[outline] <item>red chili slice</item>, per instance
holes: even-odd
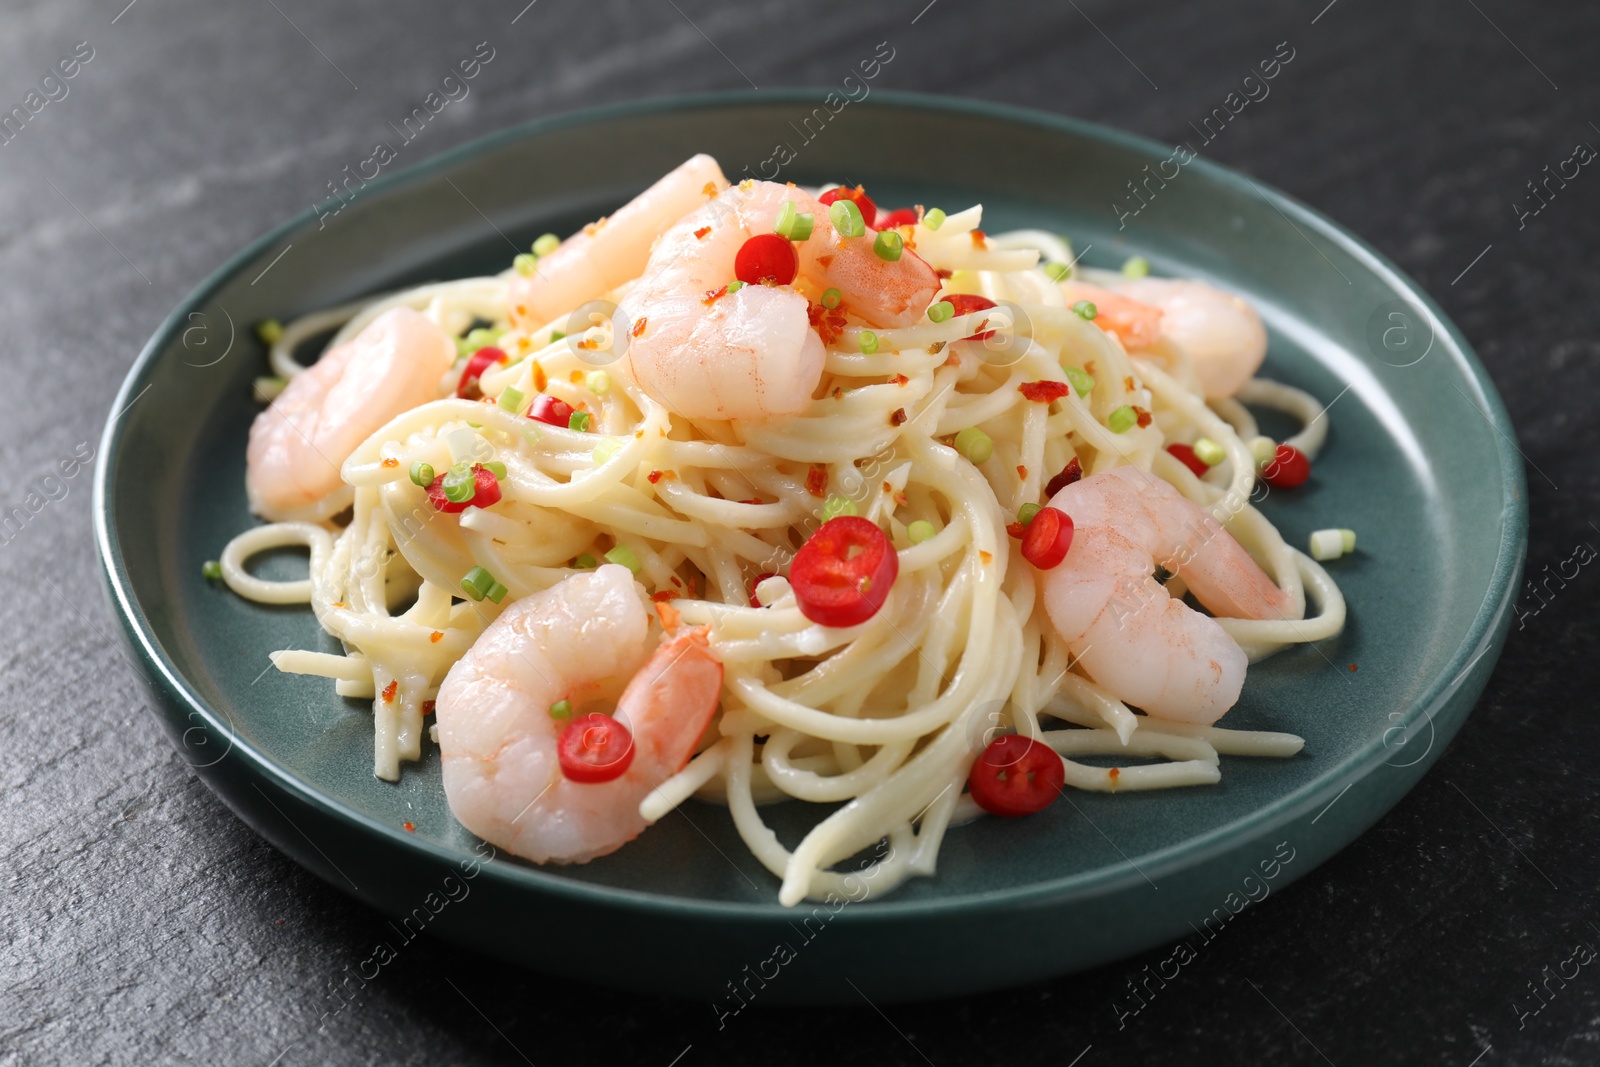
[[[979,295],[971,294],[947,294],[939,299],[951,303],[957,316],[996,307],[995,302]],[[969,336],[965,339],[983,341],[993,336],[994,330],[986,330]]]
[[[1045,490],[1045,497],[1047,501],[1052,498],[1062,489],[1080,480],[1082,473],[1081,463],[1078,457],[1074,456],[1067,466],[1047,483]]]
[[[616,719],[599,713],[591,713],[575,719],[564,728],[558,740],[558,756],[560,768],[567,779],[581,783],[598,783],[612,780],[622,775],[628,768],[634,756],[633,738],[626,726]]]
[[[876,228],[880,230],[915,224],[919,221],[916,211],[910,208],[901,208],[891,210],[878,219]]]
[[[1026,528],[1021,549],[1023,557],[1034,566],[1042,570],[1048,570],[1060,564],[1069,550],[1074,535],[1074,525],[1071,516],[1053,507],[1046,507],[1037,512]]]
[[[848,199],[856,204],[866,226],[875,228],[877,209],[875,203],[866,195],[862,186],[859,185],[853,188],[839,187],[823,193],[817,200],[824,206],[829,206],[842,199]]]
[[[501,501],[502,495],[496,475],[481,466],[474,466],[475,494],[470,500],[459,502],[450,501],[446,496],[443,488],[444,474],[438,475],[426,490],[431,502],[440,511],[446,513],[459,513],[469,507],[487,508]]]
[[[1166,447],[1167,451],[1185,465],[1198,477],[1203,477],[1210,469],[1206,463],[1198,457],[1191,446],[1179,443],[1174,443]]]
[[[568,403],[544,393],[536,399],[528,414],[529,418],[551,425],[567,428],[574,410]]]
[[[791,241],[775,233],[758,234],[746,240],[736,255],[734,269],[736,277],[743,282],[751,285],[769,282],[779,285],[789,285],[798,273],[798,256]]]
[[[813,622],[830,627],[852,627],[869,619],[881,608],[898,575],[898,555],[877,525],[860,516],[839,516],[828,521],[800,548],[791,565],[789,579],[802,614]]]
[[[975,802],[988,813],[1006,817],[1017,817],[1032,814],[1048,806],[1057,796],[1064,783],[1064,766],[1060,758],[1048,745],[1013,733],[996,738],[978,758],[969,774],[968,787]]]
[[[1293,488],[1302,484],[1308,479],[1310,471],[1310,460],[1304,454],[1289,444],[1280,444],[1277,449],[1274,458],[1261,469],[1261,477],[1274,488]]]
[[[499,347],[487,346],[477,350],[469,359],[463,370],[456,392],[457,398],[478,399],[482,394],[478,384],[480,376],[491,366],[503,364],[508,358],[507,354]]]

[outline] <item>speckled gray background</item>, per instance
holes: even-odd
[[[1600,137],[1594,61],[1600,9],[1491,0],[963,4],[955,0],[830,4],[687,0],[317,4],[304,0],[67,0],[0,10],[0,113],[14,106],[81,41],[94,55],[0,150],[0,510],[43,503],[21,530],[0,535],[0,858],[0,1063],[454,1063],[821,1064],[1385,1063],[1479,1065],[1600,1063],[1600,961],[1551,979],[1581,941],[1600,949],[1595,838],[1597,567],[1575,562],[1600,542],[1596,420],[1600,176],[1587,167],[1536,205],[1525,186]],[[450,105],[407,150],[418,159],[528,117],[651,95],[719,88],[836,84],[864,42],[897,49],[877,87],[960,94],[1065,112],[1174,142],[1284,40],[1296,61],[1206,152],[1313,205],[1362,234],[1420,281],[1464,328],[1508,401],[1527,460],[1533,536],[1521,614],[1480,708],[1435,770],[1393,813],[1331,863],[1254,909],[1134,1015],[1126,984],[1167,950],[1072,978],[960,1002],[803,1012],[754,1006],[720,1031],[708,1006],[575,987],[420,940],[319,1029],[334,987],[383,935],[384,921],[272,852],[202,787],[152,726],[102,598],[91,547],[89,474],[45,482],[61,461],[95,444],[117,385],[143,341],[180,297],[248,239],[309,206],[482,40],[497,50],[465,100]]]

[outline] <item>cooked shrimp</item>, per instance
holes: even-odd
[[[1189,355],[1207,399],[1231,396],[1253,376],[1263,362],[1267,347],[1267,334],[1257,311],[1245,299],[1201,282],[1185,280],[1146,278],[1111,283],[1118,295],[1159,309],[1159,333]]]
[[[724,668],[709,652],[703,630],[685,630],[669,637],[651,654],[647,640],[649,615],[628,569],[608,563],[591,574],[579,574],[508,606],[449,671],[435,702],[446,794],[455,818],[483,839],[535,862],[581,863],[617,849],[640,834],[648,824],[638,811],[642,800],[686,764],[717,706]],[[621,776],[605,782],[585,783],[568,780],[561,771],[557,742],[568,721],[552,718],[551,705],[567,699],[576,717],[617,694],[615,717],[631,729],[635,756]]]
[[[608,292],[642,273],[655,237],[729,185],[714,158],[700,153],[674,169],[616,212],[572,235],[550,254],[539,259],[536,272],[515,278],[509,289],[512,325],[531,330]]]
[[[270,406],[256,417],[248,437],[246,487],[252,511],[273,521],[322,518],[348,504],[340,472],[341,464],[366,439],[397,415],[439,397],[439,381],[455,360],[454,341],[427,317],[407,307],[394,307],[379,316],[352,339],[324,353],[318,361],[292,379]]]
[[[828,209],[800,189],[770,182],[750,182],[733,187],[665,232],[653,251],[642,278],[623,303],[637,333],[625,354],[629,370],[645,391],[685,418],[760,419],[796,414],[808,404],[822,374],[825,345],[809,322],[811,306],[803,288],[753,284],[707,299],[734,280],[735,257],[748,237],[771,233],[785,200],[813,219],[812,235],[795,245],[799,260],[797,284],[818,297],[828,288],[840,289],[843,309],[874,327],[892,327],[913,324],[930,304],[941,283],[935,271],[908,248],[892,263],[874,253],[874,232],[853,239],[840,236],[830,224]]]
[[[1143,350],[1156,343],[1161,334],[1162,311],[1155,307],[1098,285],[1074,280],[1061,282],[1062,293],[1069,306],[1083,300],[1095,305],[1096,311],[1095,324],[1105,331],[1116,335],[1128,351]]]
[[[1051,622],[1090,677],[1119,698],[1154,717],[1210,725],[1235,704],[1241,690],[1247,662],[1245,653],[1217,622],[1170,596],[1152,575],[1157,565],[1182,578],[1196,598],[1217,616],[1257,619],[1284,618],[1291,600],[1212,516],[1157,476],[1126,465],[1095,474],[1057,492],[1049,504],[1073,517],[1075,535],[1064,561],[1041,575],[1043,597]]]

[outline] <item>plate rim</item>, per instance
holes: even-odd
[[[1197,157],[1189,164],[1226,188],[1256,192],[1290,221],[1332,242],[1395,290],[1422,307],[1451,342],[1450,360],[1462,370],[1491,426],[1502,484],[1500,543],[1485,595],[1453,656],[1393,727],[1287,795],[1249,813],[1150,853],[1140,869],[1164,875],[1297,820],[1329,797],[1370,776],[1385,760],[1388,733],[1400,728],[1410,734],[1449,702],[1500,637],[1528,545],[1526,475],[1508,411],[1470,342],[1424,289],[1363,239],[1319,211],[1233,167]],[[109,474],[123,442],[122,415],[140,396],[133,391],[149,375],[187,315],[277,243],[315,221],[330,199],[268,230],[225,261],[179,301],[140,350],[113,399],[96,460],[92,502],[96,556],[124,636],[169,701],[219,736],[227,736],[245,771],[268,780],[308,806],[383,843],[448,866],[461,861],[455,849],[401,831],[317,789],[247,742],[190,687],[175,662],[169,661],[133,591],[109,517],[115,494]],[[821,102],[825,88],[705,92],[620,102],[547,116],[491,132],[367,183],[370,191],[384,193],[424,181],[494,149],[523,139],[616,119],[655,114]],[[962,913],[977,905],[1027,907],[1112,893],[1140,875],[1118,864],[1026,884],[922,900],[876,899],[869,908],[849,909],[851,926],[873,926]],[[764,921],[794,914],[776,901],[718,901],[575,881],[521,862],[484,864],[482,872],[518,891],[548,893],[578,902],[621,905],[644,912]],[[917,92],[877,90],[879,106],[986,118],[1124,149],[1155,162],[1169,154],[1164,143],[1125,130],[1029,107]]]

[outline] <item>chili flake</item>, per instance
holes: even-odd
[[[825,496],[828,479],[828,474],[826,466],[819,464],[812,464],[808,471],[805,484],[807,492],[814,497],[821,498]]]
[[[1021,383],[1018,388],[1022,395],[1030,401],[1049,403],[1066,396],[1070,394],[1070,387],[1066,382],[1049,380],[1038,381]]]
[[[698,239],[703,240],[711,231],[711,226],[704,226],[694,231],[694,236]]]
[[[407,832],[415,832],[415,825],[410,821],[405,821],[402,825]]]
[[[1137,424],[1141,429],[1149,426],[1153,419],[1151,412],[1135,405],[1134,410],[1137,420]]]
[[[533,384],[536,391],[542,393],[548,385],[548,378],[543,366],[535,362],[533,370]]]
[[[389,457],[384,459],[380,462],[382,467],[391,469],[399,466],[399,460],[395,458]]]
[[[382,692],[382,697],[385,703],[392,702],[398,690],[398,684],[397,680],[391,680]]]
[[[971,239],[974,247],[980,249],[986,249],[986,235],[981,229],[974,229],[971,233]]]
[[[433,631],[430,635],[430,642],[437,643],[443,638],[444,634],[440,631]]]
[[[1045,495],[1047,499],[1053,497],[1062,489],[1080,479],[1082,475],[1081,461],[1075,456],[1066,467],[1048,482],[1045,489]]]
[[[898,408],[889,416],[889,423],[894,426],[899,426],[903,424],[907,421],[907,415],[904,408]]]
[[[707,305],[712,304],[727,293],[727,284],[715,290],[708,291],[703,295],[702,302]]]
[[[903,374],[897,374],[889,380],[894,384],[901,386],[908,384],[909,378]]]
[[[432,700],[425,700],[422,704],[422,714],[425,716],[434,714],[436,701]]]
[[[1018,464],[1016,470],[1020,478],[1025,480],[1028,475],[1027,466]]]

